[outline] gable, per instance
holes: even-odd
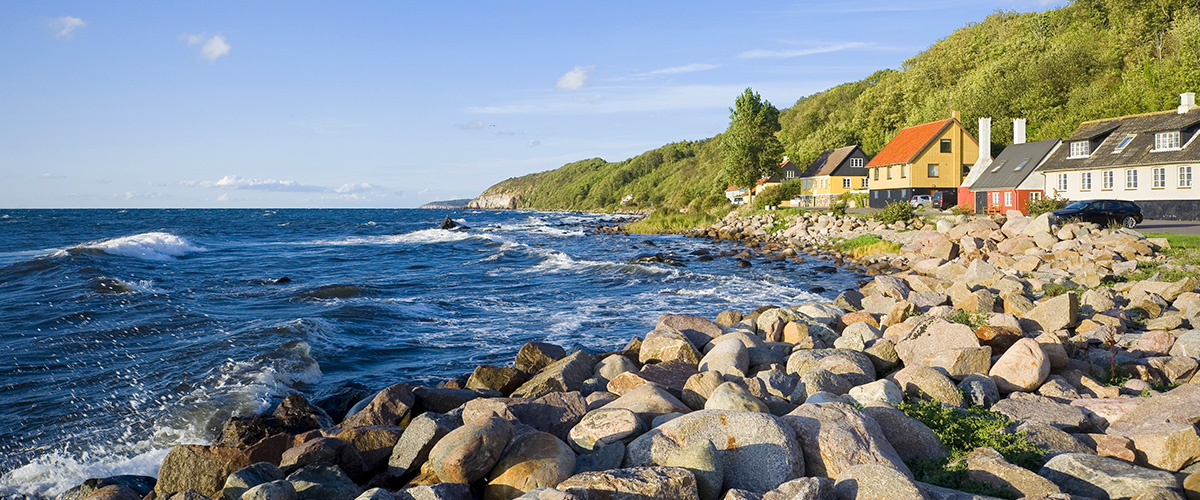
[[[903,129],[874,157],[868,165],[870,167],[876,167],[908,163],[914,161],[930,144],[936,138],[940,136],[945,129],[958,122],[953,118],[949,118],[944,120],[923,124]]]
[[[1080,170],[1119,167],[1127,167],[1200,162],[1200,145],[1196,139],[1200,132],[1200,107],[1182,114],[1172,111],[1167,111],[1085,122],[1047,159],[1041,171]],[[1179,132],[1179,149],[1160,150],[1155,148],[1155,134],[1161,132]],[[1092,147],[1087,157],[1071,157],[1070,144],[1086,140]]]
[[[1022,184],[1055,149],[1059,147],[1060,141],[1056,139],[1009,145],[979,176],[970,186],[970,190],[984,190],[1015,189]]]

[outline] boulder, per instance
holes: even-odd
[[[686,469],[675,467],[637,467],[596,472],[586,472],[577,474],[558,484],[557,489],[566,493],[579,500],[614,500],[659,499],[699,500],[697,484],[694,475]]]
[[[866,353],[845,349],[814,349],[810,350],[799,350],[793,353],[788,359],[786,369],[788,374],[801,375],[815,369],[824,369],[838,375],[842,375],[851,386],[866,384],[876,380],[875,368],[871,358]]]
[[[332,419],[321,409],[311,405],[304,396],[297,394],[290,394],[281,401],[272,414],[277,424],[282,430],[291,434],[299,434],[311,430],[329,427],[333,425]]]
[[[514,368],[485,365],[478,365],[464,386],[469,389],[496,391],[504,395],[509,395],[523,383],[518,370]]]
[[[805,470],[802,453],[793,431],[772,415],[754,412],[715,410],[700,410],[671,420],[639,437],[627,446],[625,466],[644,466],[664,463],[672,455],[697,443],[709,441],[715,444],[721,467],[724,472],[724,487],[741,489],[761,493],[772,489],[790,479],[804,474]]]
[[[344,472],[354,478],[361,479],[368,470],[365,465],[360,453],[349,443],[340,439],[329,437],[319,437],[297,445],[284,452],[281,460],[280,467],[289,472],[308,465],[320,463],[326,463],[336,465]]]
[[[597,361],[594,356],[581,350],[547,365],[529,380],[512,393],[513,397],[530,398],[537,398],[553,392],[578,391],[582,386],[584,381],[590,377]]]
[[[567,445],[553,435],[545,432],[533,431],[517,437],[500,458],[498,462],[487,475],[487,485],[484,491],[484,500],[510,500],[536,488],[555,486],[572,475],[574,471],[576,456]]]
[[[596,365],[593,374],[601,377],[607,380],[612,380],[622,373],[629,372],[637,372],[639,368],[627,357],[620,354],[613,354],[606,357]]]
[[[834,482],[827,478],[803,477],[788,481],[761,496],[762,500],[832,500]],[[733,500],[728,496],[723,500]]]
[[[692,473],[696,480],[699,500],[718,500],[721,491],[724,478],[724,470],[715,446],[711,441],[703,440],[663,457],[663,466],[684,468]]]
[[[1081,407],[1060,403],[1046,397],[1031,394],[1019,393],[1013,393],[1010,397],[1000,401],[991,407],[992,410],[1006,416],[1014,422],[1038,422],[1050,425],[1068,432],[1085,432],[1090,429],[1089,418]]]
[[[869,405],[873,403],[882,403],[891,406],[898,404],[903,401],[904,393],[894,381],[886,379],[882,379],[868,384],[853,387],[847,392],[847,396],[853,400],[856,404],[863,406]]]
[[[935,368],[943,370],[949,376],[954,379],[959,379],[972,374],[987,374],[991,366],[991,347],[978,347],[950,348],[926,356],[923,364]]]
[[[998,388],[1002,393],[1017,392],[1030,392],[1037,389],[1046,379],[1050,374],[1051,366],[1049,358],[1036,340],[1027,338],[1023,338],[1015,343],[995,362],[988,374],[994,379]]]
[[[567,353],[562,347],[552,344],[540,342],[529,342],[522,346],[515,358],[514,363],[514,368],[520,371],[531,375],[537,373],[554,362],[566,357]]]
[[[1187,356],[1195,358],[1200,358],[1200,329],[1194,329],[1185,332],[1176,337],[1175,341],[1170,350],[1171,356]],[[1193,325],[1194,327],[1199,325]]]
[[[102,478],[89,478],[79,485],[59,495],[58,500],[83,500],[100,491],[107,488],[111,498],[121,500],[127,496],[134,500],[139,500],[153,492],[156,482],[155,477],[134,475],[118,475]]]
[[[496,417],[491,417],[464,423],[464,425],[452,431],[436,443],[430,451],[429,458],[434,471],[441,482],[470,483],[482,478],[497,462],[512,437],[513,429],[509,421]]]
[[[388,475],[397,478],[409,471],[416,471],[428,458],[429,452],[438,441],[452,430],[461,425],[461,421],[453,417],[431,412],[425,412],[412,419],[410,423],[394,446],[388,462]]]
[[[410,385],[405,383],[399,383],[388,387],[376,394],[364,408],[343,420],[340,427],[387,426],[396,426],[401,425],[415,404],[415,396]]]
[[[644,422],[648,422],[654,418],[664,414],[690,411],[688,407],[664,389],[654,384],[645,384],[603,406],[604,409],[623,408],[633,411]]]
[[[228,475],[252,464],[244,451],[232,448],[214,446],[180,445],[172,448],[163,460],[158,472],[158,479],[153,491],[157,497],[166,498],[175,493],[192,489],[206,496],[211,496],[222,490]]]
[[[720,385],[710,394],[705,403],[704,408],[708,410],[725,410],[769,413],[769,409],[763,402],[741,386],[732,382],[725,382]]]
[[[439,484],[420,485],[404,489],[396,493],[396,500],[475,500],[476,498],[472,493],[469,485],[458,483],[443,483]]]
[[[615,441],[607,445],[599,448],[594,452],[580,455],[577,456],[575,467],[575,474],[584,472],[595,471],[602,471],[620,468],[624,460],[626,447],[622,441]]]
[[[337,466],[327,463],[318,463],[305,466],[288,475],[286,479],[293,486],[298,500],[353,500],[361,493],[361,489]]]
[[[1137,463],[1170,471],[1177,471],[1200,460],[1200,437],[1194,423],[1200,420],[1200,384],[1183,384],[1165,393],[1150,398],[1139,406],[1112,422],[1106,431],[1110,434],[1123,436],[1132,440],[1137,452]]]
[[[966,376],[959,382],[958,387],[964,397],[964,401],[974,405],[989,408],[995,403],[1000,400],[999,392],[994,380],[990,376],[975,374]]]
[[[292,482],[282,479],[260,484],[248,489],[241,496],[235,497],[244,500],[297,500],[299,496]],[[227,500],[232,497],[226,497]]]
[[[1052,481],[1065,493],[1092,498],[1131,498],[1143,491],[1154,488],[1164,488],[1177,491],[1178,486],[1174,476],[1167,472],[1144,468],[1120,460],[1082,453],[1065,453],[1053,457],[1039,470],[1038,475]]]
[[[404,428],[393,426],[371,426],[367,427],[361,427],[345,428],[334,436],[348,443],[359,453],[363,463],[364,471],[374,471],[385,466],[392,454],[395,446],[404,431]]]
[[[1064,329],[1072,328],[1078,325],[1079,305],[1078,297],[1074,291],[1069,291],[1061,295],[1039,301],[1032,310],[1025,312],[1021,319],[1022,328],[1026,331],[1035,331],[1052,332]]]
[[[904,500],[927,500],[911,477],[900,471],[880,463],[866,463],[851,466],[841,471],[836,477],[836,481],[833,488],[833,496],[840,500],[871,499]]]
[[[960,461],[965,464],[967,476],[969,480],[981,482],[999,488],[1008,490],[1013,496],[1032,497],[1042,497],[1060,493],[1060,489],[1052,482],[1031,471],[1007,462],[1001,454],[992,448],[981,447],[962,457]]]
[[[259,485],[270,482],[283,480],[286,475],[277,467],[269,463],[259,462],[235,471],[226,478],[221,493],[225,499],[240,499],[246,491]]]
[[[709,395],[719,386],[725,381],[720,374],[716,372],[707,371],[705,372],[700,372],[690,377],[685,384],[682,394],[682,401],[689,407],[694,410],[703,409]]]
[[[979,348],[979,343],[972,329],[968,326],[939,319],[919,321],[914,327],[903,334],[891,339],[896,343],[896,351],[901,360],[908,366],[926,364],[925,360],[946,349],[963,348]],[[885,338],[892,337],[885,334]]]
[[[683,361],[673,361],[644,365],[638,374],[645,380],[656,384],[666,389],[677,397],[682,394],[682,390],[688,379],[698,372],[695,364]],[[754,361],[752,354],[750,360]]]
[[[910,417],[902,411],[888,406],[875,405],[862,407],[861,411],[876,421],[888,441],[900,457],[906,462],[918,459],[936,460],[945,459],[948,455],[948,451],[934,431],[917,419]]]
[[[879,425],[872,418],[848,405],[840,403],[809,404],[805,403],[781,419],[795,429],[803,443],[804,461],[808,475],[835,478],[843,471],[851,466],[872,463],[880,464],[900,471],[907,476],[912,475],[886,437]]]
[[[684,361],[694,365],[698,363],[701,357],[696,348],[682,333],[674,330],[656,329],[646,335],[639,352],[639,362],[643,364],[671,361]]]
[[[644,425],[631,410],[623,408],[597,409],[586,414],[577,425],[572,428],[569,434],[570,443],[576,449],[584,453],[588,453],[611,443],[635,436],[644,429]]]
[[[730,374],[742,376],[749,372],[749,354],[745,345],[737,339],[728,339],[717,344],[699,361],[698,371],[715,371],[724,374]]]
[[[931,367],[920,365],[914,365],[905,367],[889,375],[888,379],[894,381],[897,385],[907,396],[916,400],[934,400],[954,406],[962,406],[964,402],[957,386],[943,373]]]
[[[563,440],[567,440],[570,431],[583,417],[587,412],[587,401],[578,391],[551,393],[530,401],[516,401],[509,405],[509,410],[523,423],[543,432],[547,432]]]
[[[694,346],[702,346],[724,334],[725,330],[718,324],[703,317],[679,314],[662,314],[659,318],[655,329],[664,328],[673,329],[680,332],[691,341]]]

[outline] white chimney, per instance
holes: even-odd
[[[1195,92],[1188,92],[1180,94],[1181,104],[1177,110],[1177,114],[1184,114],[1198,106],[1195,103]]]
[[[1013,144],[1022,144],[1026,142],[1026,119],[1022,118],[1015,118],[1013,121],[1013,133],[1014,135]]]
[[[979,156],[975,164],[986,166],[990,164],[991,158],[991,142],[990,138],[991,132],[991,118],[985,118],[981,117],[979,120]]]

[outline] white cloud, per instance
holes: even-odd
[[[72,39],[74,31],[87,25],[87,22],[79,18],[70,16],[65,16],[54,19],[50,23],[51,29],[55,30],[57,37],[65,39]]]
[[[791,49],[773,50],[759,49],[747,51],[737,55],[741,58],[788,58],[841,51],[851,49],[866,47],[871,44],[861,42],[843,42],[845,43],[830,44],[817,47],[798,49]]]
[[[215,35],[207,38],[205,34],[184,34],[179,37],[190,46],[200,45],[200,56],[209,61],[214,61],[219,58],[227,55],[230,51],[231,47],[222,35]]]
[[[648,72],[646,75],[668,75],[686,73],[709,70],[720,67],[720,65],[703,63],[693,63],[688,65],[665,68]]]
[[[485,125],[483,121],[479,120],[475,120],[466,123],[457,125],[457,127],[466,130],[475,130],[482,129]]]
[[[334,187],[304,184],[289,180],[263,179],[248,178],[231,175],[227,175],[216,181],[183,181],[180,185],[229,190],[278,192],[283,193],[324,193],[329,196],[321,196],[320,199],[343,199],[360,200],[378,198],[389,194],[384,188],[367,183],[349,183]],[[223,194],[217,201],[236,201],[245,199],[233,197]]]
[[[562,76],[556,83],[555,88],[561,90],[577,90],[583,87],[586,83],[590,73],[595,69],[595,66],[576,66]]]

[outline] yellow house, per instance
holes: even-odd
[[[880,209],[892,202],[910,200],[912,196],[930,194],[938,191],[956,192],[971,164],[979,158],[979,143],[962,127],[959,111],[954,111],[951,118],[909,127],[902,130],[868,163],[870,199],[869,206]]]
[[[868,186],[868,173],[866,165],[870,158],[857,146],[855,145],[822,152],[807,168],[801,176],[802,194],[798,200],[798,207],[828,207],[843,193],[860,190],[866,190]]]

